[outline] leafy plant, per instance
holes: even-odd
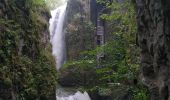
[[[135,96],[134,94],[134,100],[149,100],[150,98],[149,99],[149,94],[147,90],[145,89],[140,89],[139,91],[139,89],[134,92]]]

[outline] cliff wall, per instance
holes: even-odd
[[[79,54],[83,51],[88,50],[92,50],[90,49],[94,48],[94,41],[95,43],[94,37],[95,35],[94,30],[94,25],[91,21],[91,16],[92,16],[90,12],[91,12],[91,0],[69,0],[67,10],[67,15],[65,27],[66,38],[67,56],[67,60],[74,60],[84,57]]]
[[[51,47],[49,41],[48,23],[50,16],[45,6],[44,1],[38,0],[1,0],[0,3],[0,99],[5,100],[15,100],[26,99],[30,100],[41,99],[47,99],[54,100],[55,98],[56,73],[55,68],[55,62],[51,53]]]
[[[170,23],[170,13],[169,15],[170,7],[170,1],[168,0],[150,0],[148,3],[148,0],[136,0],[138,12],[138,17],[137,15],[138,23],[138,43],[141,49],[141,77],[143,81],[144,84],[149,88],[151,95],[151,100],[169,100],[170,98],[170,77],[169,79],[170,71],[170,43],[170,29],[169,31]]]

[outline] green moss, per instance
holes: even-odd
[[[42,39],[45,35],[49,38],[48,29],[48,20],[50,16],[48,11],[44,5],[44,2],[39,0],[7,0],[5,1],[3,0],[2,4],[4,8],[2,12],[4,16],[0,16],[0,74],[0,85],[6,90],[11,90],[8,95],[10,99],[11,91],[16,92],[16,98],[23,100],[26,99],[30,100],[37,99],[47,99],[47,98],[51,100],[55,99],[56,80],[57,76],[56,75],[55,62],[53,57],[51,53],[51,48],[49,40],[43,41]],[[0,97],[4,98],[3,97],[3,93],[0,93]]]

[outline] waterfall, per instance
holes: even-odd
[[[61,68],[64,63],[66,59],[66,51],[65,47],[66,49],[65,42],[65,33],[63,31],[63,27],[65,16],[67,4],[66,2],[63,6],[59,7],[55,10],[51,11],[52,19],[51,17],[49,24],[50,22],[50,28],[49,26],[50,31],[52,47],[53,55],[55,56],[56,62],[56,67],[57,69]],[[57,89],[56,92],[56,99],[59,100],[91,100],[87,92],[82,93],[80,92],[79,91],[74,94],[71,94],[66,91],[62,88],[61,89]]]
[[[61,67],[63,64],[66,58],[66,54],[65,51],[66,53],[65,44],[65,35],[63,31],[63,25],[65,17],[66,7],[67,7],[67,3],[64,4],[64,5],[60,7],[55,10],[51,11],[52,18],[50,20],[50,31],[51,39],[52,47],[53,55],[54,55],[56,59],[56,62],[57,66],[56,64],[57,69],[61,68]]]

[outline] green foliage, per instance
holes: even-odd
[[[44,5],[45,4],[45,0],[36,0],[32,1],[34,5]]]
[[[66,1],[63,0],[45,0],[46,3],[48,8],[51,10],[54,10],[55,9],[60,5]]]
[[[114,29],[114,33],[112,30],[110,37],[113,37],[113,39],[109,40],[106,44],[101,47],[97,47],[96,50],[85,52],[91,55],[96,55],[101,52],[103,52],[103,47],[104,49],[105,58],[98,64],[103,67],[101,68],[97,68],[96,71],[99,77],[99,79],[104,85],[108,82],[112,82],[125,84],[129,84],[129,81],[134,79],[137,78],[139,67],[139,60],[138,55],[139,57],[139,51],[137,48],[135,41],[136,35],[135,37],[136,32],[135,13],[133,6],[130,2],[119,3],[116,1],[111,2],[103,1],[100,0],[99,2],[106,5],[107,9],[111,9],[112,12],[108,13],[110,14],[105,14],[101,15],[102,20],[103,19],[107,21],[106,22],[110,24],[109,28],[110,27]]]
[[[55,93],[56,83],[57,75],[56,77],[55,63],[54,59],[51,53],[51,47],[48,40],[45,44],[43,40],[44,36],[43,32],[48,29],[48,20],[45,18],[49,18],[49,14],[44,4],[44,0],[26,0],[22,1],[22,0],[16,2],[16,0],[8,0],[4,9],[9,13],[1,12],[5,15],[0,17],[0,84],[5,90],[10,90],[8,95],[11,99],[10,93],[13,92],[18,95],[17,99],[22,100],[29,99],[27,100],[44,99],[55,99]],[[22,6],[22,9],[19,7]],[[48,32],[46,35],[48,36]],[[2,94],[0,94],[3,98]]]
[[[135,89],[134,92],[134,100],[149,100],[150,99],[149,96],[149,91],[144,88],[142,89]]]
[[[110,94],[110,90],[107,88],[110,88],[110,84],[119,83],[121,86],[125,86],[125,89],[122,89],[122,91],[129,90],[132,85],[133,88],[134,84],[138,86],[138,84],[137,84],[132,81],[138,79],[139,67],[139,50],[136,44],[136,31],[137,33],[135,10],[132,3],[130,1],[126,0],[125,1],[121,3],[116,0],[112,0],[112,2],[111,2],[104,0],[98,0],[98,3],[102,3],[101,4],[106,6],[106,10],[110,11],[110,13],[103,14],[101,15],[101,19],[105,20],[107,26],[105,26],[107,34],[110,34],[111,39],[106,41],[106,43],[102,46],[97,47],[94,49],[84,50],[84,51],[80,53],[82,57],[77,61],[75,61],[67,63],[67,65],[73,64],[75,67],[78,63],[79,66],[89,66],[94,67],[97,78],[93,80],[96,81],[95,85],[88,84],[86,88],[90,91],[96,91],[101,90],[100,92],[102,93],[106,93]],[[142,90],[141,91],[137,90],[133,92],[135,100],[147,100],[148,96],[146,95],[146,91]],[[105,57],[100,61],[96,61],[96,56],[101,53],[102,53],[104,52]],[[75,21],[72,25],[79,25],[74,23],[77,23],[81,21],[76,19],[77,17],[78,19],[80,15],[76,15],[75,17]],[[80,28],[70,26],[70,30],[74,30],[72,32],[73,34],[77,28],[78,29]],[[91,61],[91,63],[86,63],[86,64],[83,62],[88,62]],[[86,33],[86,29],[85,31],[81,32],[82,33]],[[116,91],[113,88],[112,92]],[[84,25],[88,26],[86,24],[82,24],[84,27]],[[119,86],[118,90],[121,88]],[[141,97],[142,99],[137,99]],[[113,29],[115,30],[110,30]],[[114,88],[116,87],[111,87]]]
[[[81,60],[79,61],[71,61],[67,62],[64,66],[64,68],[69,68],[67,67],[71,66],[82,65],[78,67],[83,67],[91,65],[90,66],[90,67],[94,67],[90,64],[94,64],[94,60]]]
[[[133,79],[137,77],[139,61],[138,55],[139,57],[139,50],[138,50],[135,42],[136,38],[136,33],[137,27],[136,29],[135,12],[133,6],[130,1],[126,0],[122,3],[118,2],[119,1],[114,0],[111,2],[100,0],[98,2],[103,4],[106,5],[107,9],[109,9],[112,11],[108,14],[105,14],[101,15],[101,18],[107,21],[111,25],[110,27],[114,29],[114,32],[112,32],[112,36],[114,39],[109,41],[105,46],[104,49],[105,49],[106,59],[102,62],[103,66],[106,66],[103,68],[108,68],[109,70],[108,71],[113,74],[109,75],[107,73],[106,80],[108,77],[110,81],[111,80],[115,82],[121,82],[124,80],[129,80]],[[113,70],[109,71],[111,68]]]
[[[25,0],[25,4],[27,8],[28,6],[31,7],[29,6],[33,7],[29,9],[36,8],[36,6],[45,6],[44,3],[45,5],[45,0],[37,0],[31,1],[33,0],[29,1],[31,0]]]

